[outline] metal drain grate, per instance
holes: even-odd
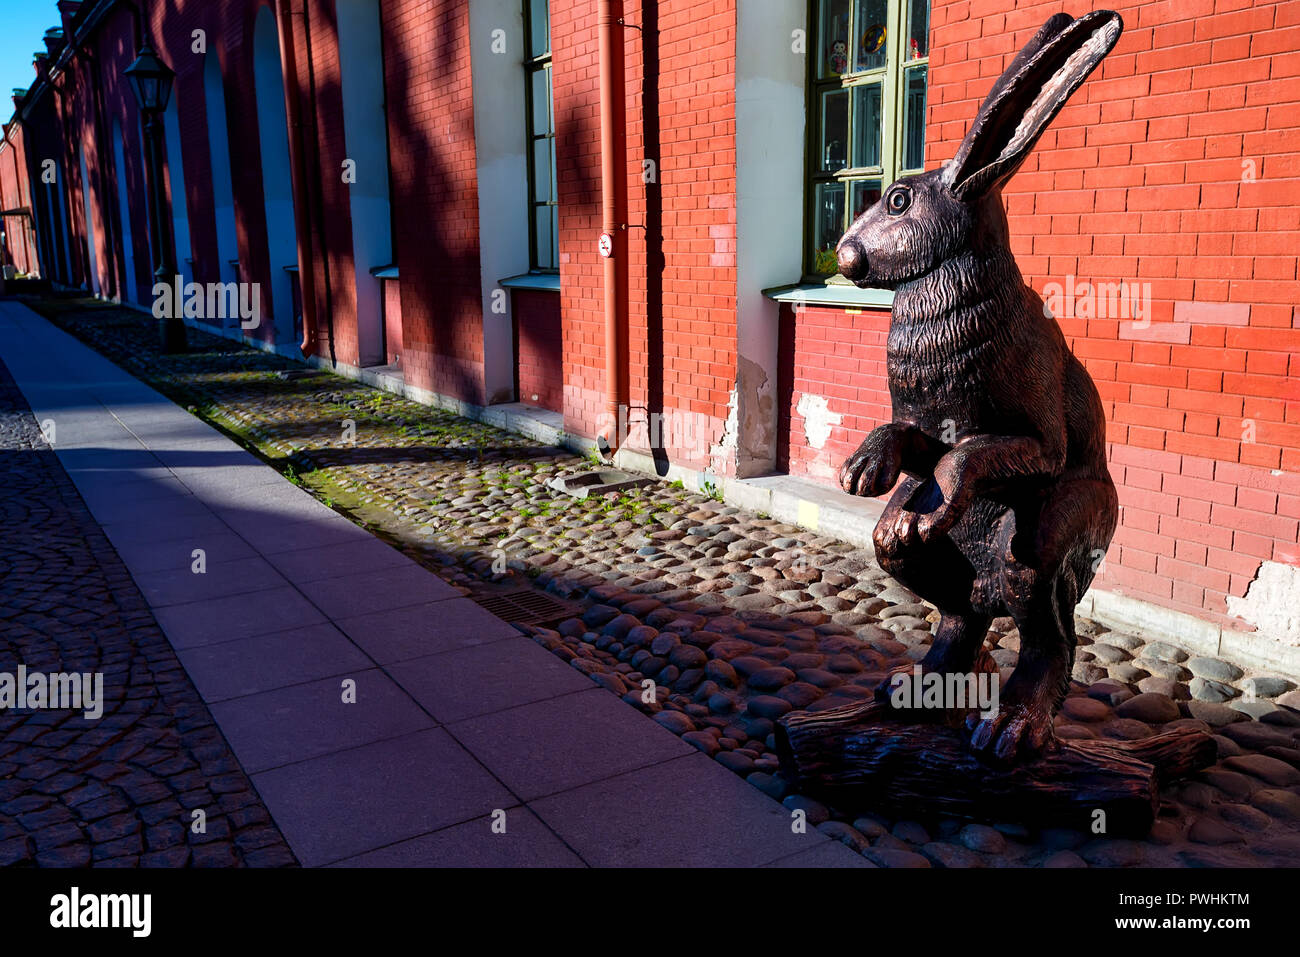
[[[559,600],[543,592],[532,589],[521,588],[490,594],[471,596],[481,607],[509,623],[537,625],[551,625],[576,615],[578,610],[576,605]]]

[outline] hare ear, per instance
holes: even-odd
[[[942,179],[959,199],[969,200],[998,187],[1018,169],[1048,125],[1082,83],[1116,44],[1124,23],[1114,11],[1096,11],[1074,20],[1064,13],[1053,16],[1023,48],[990,91],[952,161],[945,167]]]

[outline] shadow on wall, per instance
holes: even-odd
[[[177,43],[162,47],[158,54],[179,73],[166,118],[166,178],[173,186],[170,197],[177,266],[186,281],[259,283],[262,315],[272,320],[245,337],[269,343],[297,357],[298,332],[295,328],[295,271],[298,261],[287,120],[277,26],[271,3],[260,4],[247,35],[244,6],[232,5],[230,14],[216,4],[204,7],[196,24],[192,2],[183,15],[177,0],[151,6],[149,31],[156,41],[177,37]],[[224,38],[233,34],[248,36],[243,58],[222,57]],[[204,56],[191,55],[190,37],[197,26],[206,30],[208,46]],[[227,91],[240,91],[244,95],[227,103]],[[202,144],[207,144],[208,164],[204,166]],[[130,95],[123,85],[117,96]],[[139,189],[147,189],[142,172]]]
[[[438,0],[423,18],[435,25],[431,31],[407,29],[382,5],[386,89],[403,92],[402,98],[391,97],[388,124],[396,260],[402,271],[401,287],[404,347],[408,357],[425,348],[438,367],[431,369],[427,385],[435,391],[481,402],[483,390],[481,370],[476,381],[469,369],[476,365],[481,369],[482,312],[476,190],[465,195],[452,171],[445,150],[474,142],[473,104],[461,93],[455,113],[444,115],[456,94],[448,91],[458,84],[457,73],[471,53],[457,26],[468,32],[468,10],[444,14],[442,8],[455,6],[450,0]],[[479,322],[476,337],[467,340],[460,323],[475,321]],[[415,101],[423,105],[419,112],[410,107]]]
[[[643,59],[642,124],[645,156],[655,160],[657,167],[653,182],[646,184],[645,202],[647,363],[647,413],[663,417],[665,396],[663,330],[663,274],[666,264],[663,251],[660,129],[659,124],[659,61],[658,0],[642,0],[642,29]],[[658,475],[667,475],[670,464],[661,433],[661,442],[650,449]]]

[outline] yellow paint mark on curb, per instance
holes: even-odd
[[[819,507],[816,503],[804,500],[800,500],[798,504],[797,517],[797,524],[805,527],[813,531],[818,531],[819,521]]]

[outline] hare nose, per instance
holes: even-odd
[[[841,243],[837,251],[837,257],[839,269],[842,275],[851,280],[862,278],[866,274],[867,264],[867,258],[857,242],[852,240]]]

